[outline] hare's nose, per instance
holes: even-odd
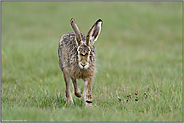
[[[81,66],[84,67],[86,66],[86,63],[81,63]]]

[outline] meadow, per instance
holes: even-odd
[[[48,2],[11,2],[2,1],[1,4],[1,122],[21,121],[32,122],[52,121],[59,122],[89,121],[98,122],[96,121],[129,122],[144,121],[179,122],[183,122],[183,24],[183,2],[124,2]],[[62,72],[59,67],[58,54],[58,47],[60,36],[72,30],[69,21],[73,17],[81,32],[85,34],[97,19],[101,18],[103,22],[101,33],[95,44],[97,56],[97,73],[92,84],[93,107],[86,107],[83,103],[83,99],[75,97],[72,89],[74,101],[74,106],[67,105],[65,97],[65,85]],[[83,82],[78,80],[79,87],[83,90]]]

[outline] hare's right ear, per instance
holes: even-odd
[[[87,36],[86,37],[86,42],[88,46],[90,46],[94,44],[94,43],[97,39],[100,33],[102,24],[103,21],[100,19],[98,19],[95,23],[90,29],[88,32]]]
[[[70,21],[70,23],[75,34],[77,42],[78,42],[78,46],[80,46],[82,44],[82,40],[80,32],[76,24],[75,25],[75,20],[72,18]]]

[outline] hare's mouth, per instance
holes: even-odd
[[[80,69],[88,69],[89,67],[89,63],[85,63],[79,62],[79,65]]]

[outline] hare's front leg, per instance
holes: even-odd
[[[73,85],[74,87],[75,95],[80,98],[82,96],[81,93],[80,89],[78,87],[76,79],[74,79],[72,78]]]
[[[70,78],[66,72],[67,71],[63,70],[63,73],[66,86],[66,92],[65,90],[66,95],[67,103],[72,105],[73,103],[72,95],[70,91]]]
[[[89,80],[85,80],[84,83],[84,87],[83,96],[84,102],[86,106],[92,106],[92,103],[93,99],[92,101],[91,88],[91,79],[87,79]]]

